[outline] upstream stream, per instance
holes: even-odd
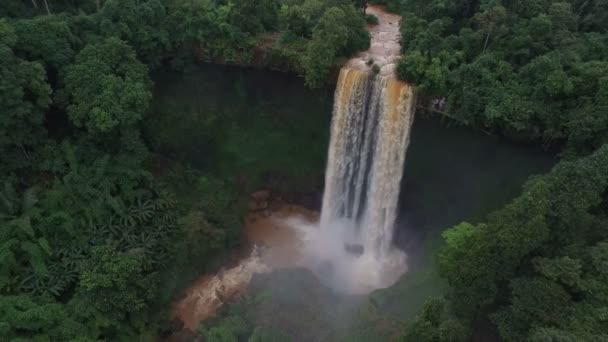
[[[464,220],[475,222],[519,193],[520,187],[529,175],[546,171],[552,165],[552,158],[540,152],[508,143],[437,118],[417,117],[410,129],[411,118],[404,119],[403,134],[395,133],[399,139],[390,146],[404,157],[394,161],[405,165],[395,183],[387,185],[394,194],[390,221],[374,239],[384,244],[379,254],[394,248],[396,252],[407,256],[406,261],[390,281],[367,284],[364,291],[348,291],[349,284],[323,282],[323,273],[312,267],[306,246],[308,233],[319,228],[321,197],[327,152],[330,145],[329,130],[334,90],[312,91],[305,89],[301,79],[274,72],[208,65],[190,67],[186,73],[160,72],[155,77],[156,87],[154,108],[147,123],[147,135],[159,152],[190,163],[201,169],[238,174],[250,171],[250,177],[261,177],[263,185],[268,174],[281,175],[295,181],[282,183],[278,192],[260,191],[251,197],[251,211],[243,220],[243,237],[248,243],[244,257],[227,265],[218,273],[201,275],[180,297],[173,307],[174,317],[182,321],[185,328],[195,331],[200,322],[214,316],[220,307],[248,291],[249,283],[260,274],[266,274],[264,281],[257,282],[252,291],[268,288],[274,292],[300,286],[324,288],[321,293],[335,293],[346,298],[353,292],[363,299],[372,289],[391,287],[373,293],[374,302],[388,315],[411,316],[419,309],[424,299],[443,290],[440,282],[431,259],[441,243],[440,232]],[[398,56],[398,17],[383,12],[378,7],[371,7],[382,23],[370,29],[372,36],[371,48],[348,62],[344,70],[368,73],[370,57],[381,67],[377,78],[387,78],[377,86],[393,82],[394,62]],[[295,304],[282,302],[279,294],[274,300],[275,310],[265,311],[258,319],[274,320],[284,327],[296,324],[287,318],[272,315],[289,315]],[[294,203],[279,195],[284,191],[312,193],[313,201]],[[313,273],[296,282],[292,274],[285,286],[279,285],[286,279],[283,270],[294,269],[310,269]],[[311,309],[311,320],[323,325],[332,320]],[[412,94],[408,86],[399,83],[398,102]],[[314,335],[298,335],[297,340],[317,339]],[[363,253],[376,247],[363,241]],[[285,328],[300,331],[320,328],[319,327]],[[247,154],[245,159],[231,157],[232,153]],[[311,297],[309,302],[301,305],[312,305],[318,301]],[[316,276],[321,278],[321,283],[310,280]],[[209,121],[217,122],[210,131]]]

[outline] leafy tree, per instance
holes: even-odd
[[[279,12],[279,19],[280,27],[288,32],[283,37],[292,37],[296,36],[306,41],[304,55],[300,58],[307,84],[312,87],[318,87],[324,82],[328,73],[339,57],[348,57],[355,52],[368,49],[370,39],[366,27],[365,17],[353,5],[351,1],[336,0],[330,1],[309,0],[303,1],[291,0],[285,1]],[[297,51],[298,55],[304,51]]]
[[[27,189],[20,198],[11,183],[4,183],[4,189],[0,193],[0,198],[3,204],[0,213],[0,224],[2,228],[0,238],[0,259],[2,266],[0,274],[0,292],[9,293],[14,292],[18,285],[19,275],[23,264],[27,264],[35,276],[41,277],[48,275],[47,259],[51,252],[48,240],[32,225],[32,217],[35,213],[36,198],[33,189]]]
[[[306,71],[306,82],[309,86],[318,87],[322,83],[330,69],[333,65],[339,49],[344,47],[348,38],[348,31],[346,27],[340,25],[340,22],[344,20],[345,16],[344,12],[338,8],[332,8],[325,13],[314,28],[312,40],[308,46],[304,63]]]
[[[420,313],[410,325],[406,328],[405,333],[401,340],[405,342],[415,341],[426,342],[451,342],[466,341],[468,337],[467,332],[460,322],[453,319],[447,319],[446,314],[445,300],[441,299],[433,298],[426,301]]]
[[[245,33],[237,26],[230,23],[231,5],[218,5],[211,1],[195,1],[171,0],[174,2],[169,13],[168,23],[170,38],[177,49],[193,49],[195,53],[206,59],[223,60],[231,62],[245,62],[250,60],[253,54],[254,39]]]
[[[326,8],[332,2],[325,2],[317,0],[308,0],[303,2],[297,1],[286,1],[279,11],[279,18],[281,27],[290,31],[299,36],[302,36],[306,38],[311,38],[313,33],[313,29],[323,15]]]
[[[240,338],[245,337],[250,330],[249,323],[244,318],[237,315],[226,317],[219,324],[208,328],[202,326],[199,330],[205,338],[206,340],[216,342],[237,342]]]
[[[18,38],[14,48],[15,52],[25,59],[32,61],[37,61],[44,65],[52,74],[56,78],[61,70],[66,66],[72,63],[75,53],[75,47],[78,43],[64,17],[54,15],[52,16],[39,16],[32,19],[15,21],[15,32]]]
[[[122,126],[127,126],[134,123],[140,119],[147,108],[151,97],[150,83],[145,66],[136,59],[134,51],[124,42],[116,38],[107,38],[102,42],[87,45],[76,57],[76,63],[67,69],[66,82],[67,89],[73,102],[68,108],[68,115],[71,121],[78,127],[84,127],[93,132],[106,132]]]
[[[402,8],[407,10],[401,30],[405,55],[399,65],[398,74],[400,78],[416,84],[424,101],[446,96],[450,116],[460,119],[463,123],[523,140],[542,141],[546,147],[567,145],[570,149],[587,154],[607,142],[605,117],[596,113],[604,111],[604,100],[589,100],[604,96],[600,80],[608,75],[604,68],[608,54],[605,49],[608,33],[598,31],[594,23],[587,26],[581,23],[590,23],[595,15],[587,11],[594,6],[591,2],[546,0],[530,1],[462,1],[446,4],[441,1],[421,2],[417,0],[407,0]],[[599,5],[597,15],[601,17],[604,12]]]
[[[278,10],[281,4],[276,0],[235,0],[230,15],[230,23],[235,26],[240,28],[244,32],[253,34],[266,31],[275,30],[278,28]]]
[[[507,341],[543,340],[552,336],[571,336],[576,340],[605,339],[606,324],[600,312],[607,302],[605,281],[606,233],[606,200],[604,195],[608,187],[608,144],[590,155],[577,161],[565,161],[556,166],[550,174],[532,179],[525,187],[522,195],[506,207],[489,216],[487,222],[475,226],[464,222],[444,234],[447,244],[440,256],[440,268],[450,285],[450,299],[456,314],[468,321],[489,313],[497,325],[501,336]]]
[[[348,33],[348,38],[343,49],[338,52],[340,56],[350,57],[352,54],[369,49],[370,45],[370,36],[366,26],[366,22],[365,17],[358,13],[353,6],[340,6],[345,15],[345,19],[342,25],[346,26]]]
[[[42,65],[36,62],[29,62],[16,57],[12,50],[17,42],[17,37],[13,28],[6,20],[0,18],[0,113],[0,153],[3,157],[3,162],[0,169],[3,173],[27,167],[33,158],[31,150],[42,144],[46,136],[46,131],[43,125],[44,121],[44,112],[48,107],[51,101],[50,97],[51,89],[47,82],[45,70]]]
[[[110,338],[116,338],[131,334],[132,329],[141,327],[147,319],[147,304],[155,295],[157,280],[154,274],[147,274],[143,272],[142,257],[135,252],[125,253],[118,252],[109,246],[98,246],[93,251],[92,258],[88,261],[87,270],[82,273],[73,306],[79,309],[78,316],[85,318],[92,326],[91,328]]]
[[[507,12],[505,8],[499,5],[487,8],[485,11],[476,14],[473,19],[479,26],[481,33],[485,35],[484,46],[481,53],[485,52],[485,51],[490,43],[490,39],[494,35],[501,35],[505,34],[507,30],[504,24],[507,16]]]
[[[155,66],[159,64],[164,54],[169,50],[170,44],[168,32],[165,27],[166,23],[167,15],[165,7],[160,0],[137,1],[135,0],[107,0],[99,14],[99,21],[100,33],[105,37],[113,36],[121,39],[129,43],[135,50],[139,58],[148,65]]]
[[[61,304],[55,303],[36,302],[31,297],[25,296],[0,296],[0,334],[6,339],[12,341],[55,341],[62,340],[85,341],[92,341],[93,339],[86,338],[88,332],[84,326],[76,321],[70,313]]]
[[[403,57],[398,66],[397,73],[403,79],[416,84],[419,89],[424,90],[426,94],[435,94],[439,95],[448,89],[448,80],[450,73],[448,61],[444,60],[449,58],[446,53],[439,57],[435,57],[431,59],[422,55],[418,50]]]
[[[147,340],[156,333],[157,313],[159,279],[171,277],[167,269],[198,271],[217,253],[238,243],[240,222],[237,195],[230,182],[212,175],[198,176],[192,185],[202,194],[197,208],[190,203],[182,207],[147,168],[151,154],[141,138],[138,123],[146,112],[152,95],[147,66],[157,67],[167,58],[179,59],[184,56],[226,62],[248,63],[255,53],[256,33],[286,29],[280,26],[280,5],[299,6],[295,1],[133,0],[33,0],[29,2],[8,0],[0,3],[0,151],[3,158],[0,168],[4,188],[0,189],[0,299],[0,336],[13,340]],[[348,0],[317,1],[306,0],[297,13],[316,13],[305,21],[306,37],[286,49],[285,55],[294,56],[294,68],[301,68],[301,57],[317,28],[317,44],[331,32],[331,18],[339,18],[338,30],[343,38],[328,57],[329,63],[367,47],[369,42],[363,18]],[[284,338],[265,329],[255,330],[247,321],[244,329],[236,321],[208,330],[208,338],[222,340],[245,339],[253,333],[252,339]],[[324,21],[319,19],[332,9]]]

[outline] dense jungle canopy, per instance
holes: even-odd
[[[155,341],[169,325],[167,309],[175,292],[201,270],[212,267],[217,257],[239,245],[243,199],[259,185],[255,179],[239,188],[232,177],[219,173],[208,174],[184,164],[165,169],[167,163],[143,137],[142,126],[153,100],[152,72],[163,69],[182,70],[187,64],[205,62],[278,69],[302,76],[309,87],[331,87],[337,69],[348,57],[369,47],[369,37],[363,1],[331,0],[1,0],[0,13],[0,341]],[[445,115],[462,124],[514,141],[540,146],[559,155],[560,161],[548,174],[530,177],[516,199],[481,222],[460,224],[444,232],[445,243],[437,257],[440,273],[449,285],[444,298],[429,299],[415,320],[399,322],[399,339],[406,341],[465,341],[469,340],[542,341],[600,341],[608,339],[608,29],[608,0],[382,0],[377,2],[404,16],[401,25],[403,56],[397,69],[400,78],[415,85],[419,100],[419,115]],[[289,341],[285,333],[236,324],[228,318],[204,338],[210,341]],[[177,273],[187,274],[182,280],[169,280]],[[214,120],[208,120],[208,131],[214,131]]]

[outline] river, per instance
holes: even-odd
[[[333,89],[312,91],[305,88],[302,79],[275,72],[204,64],[189,67],[186,72],[161,71],[155,77],[156,90],[152,109],[146,121],[146,138],[158,152],[175,159],[187,162],[206,172],[217,172],[243,176],[249,181],[250,191],[271,187],[278,192],[296,192],[313,194],[318,198],[307,204],[312,210],[317,209],[324,175]],[[478,222],[489,212],[500,207],[520,192],[521,186],[530,175],[546,172],[554,162],[551,156],[536,149],[510,143],[459,125],[448,119],[418,114],[414,123],[402,181],[398,221],[393,244],[407,253],[409,270],[394,287],[374,293],[375,302],[388,316],[409,317],[415,314],[426,297],[442,293],[442,283],[435,271],[432,259],[441,242],[441,231],[464,220]]]

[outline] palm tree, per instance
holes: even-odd
[[[25,263],[29,264],[37,276],[45,276],[48,272],[46,261],[50,253],[50,247],[48,241],[43,237],[39,236],[32,225],[31,216],[34,212],[37,199],[34,188],[27,189],[19,196],[13,185],[6,182],[0,194],[0,290],[10,290],[16,278],[11,275],[19,271],[19,267]]]

